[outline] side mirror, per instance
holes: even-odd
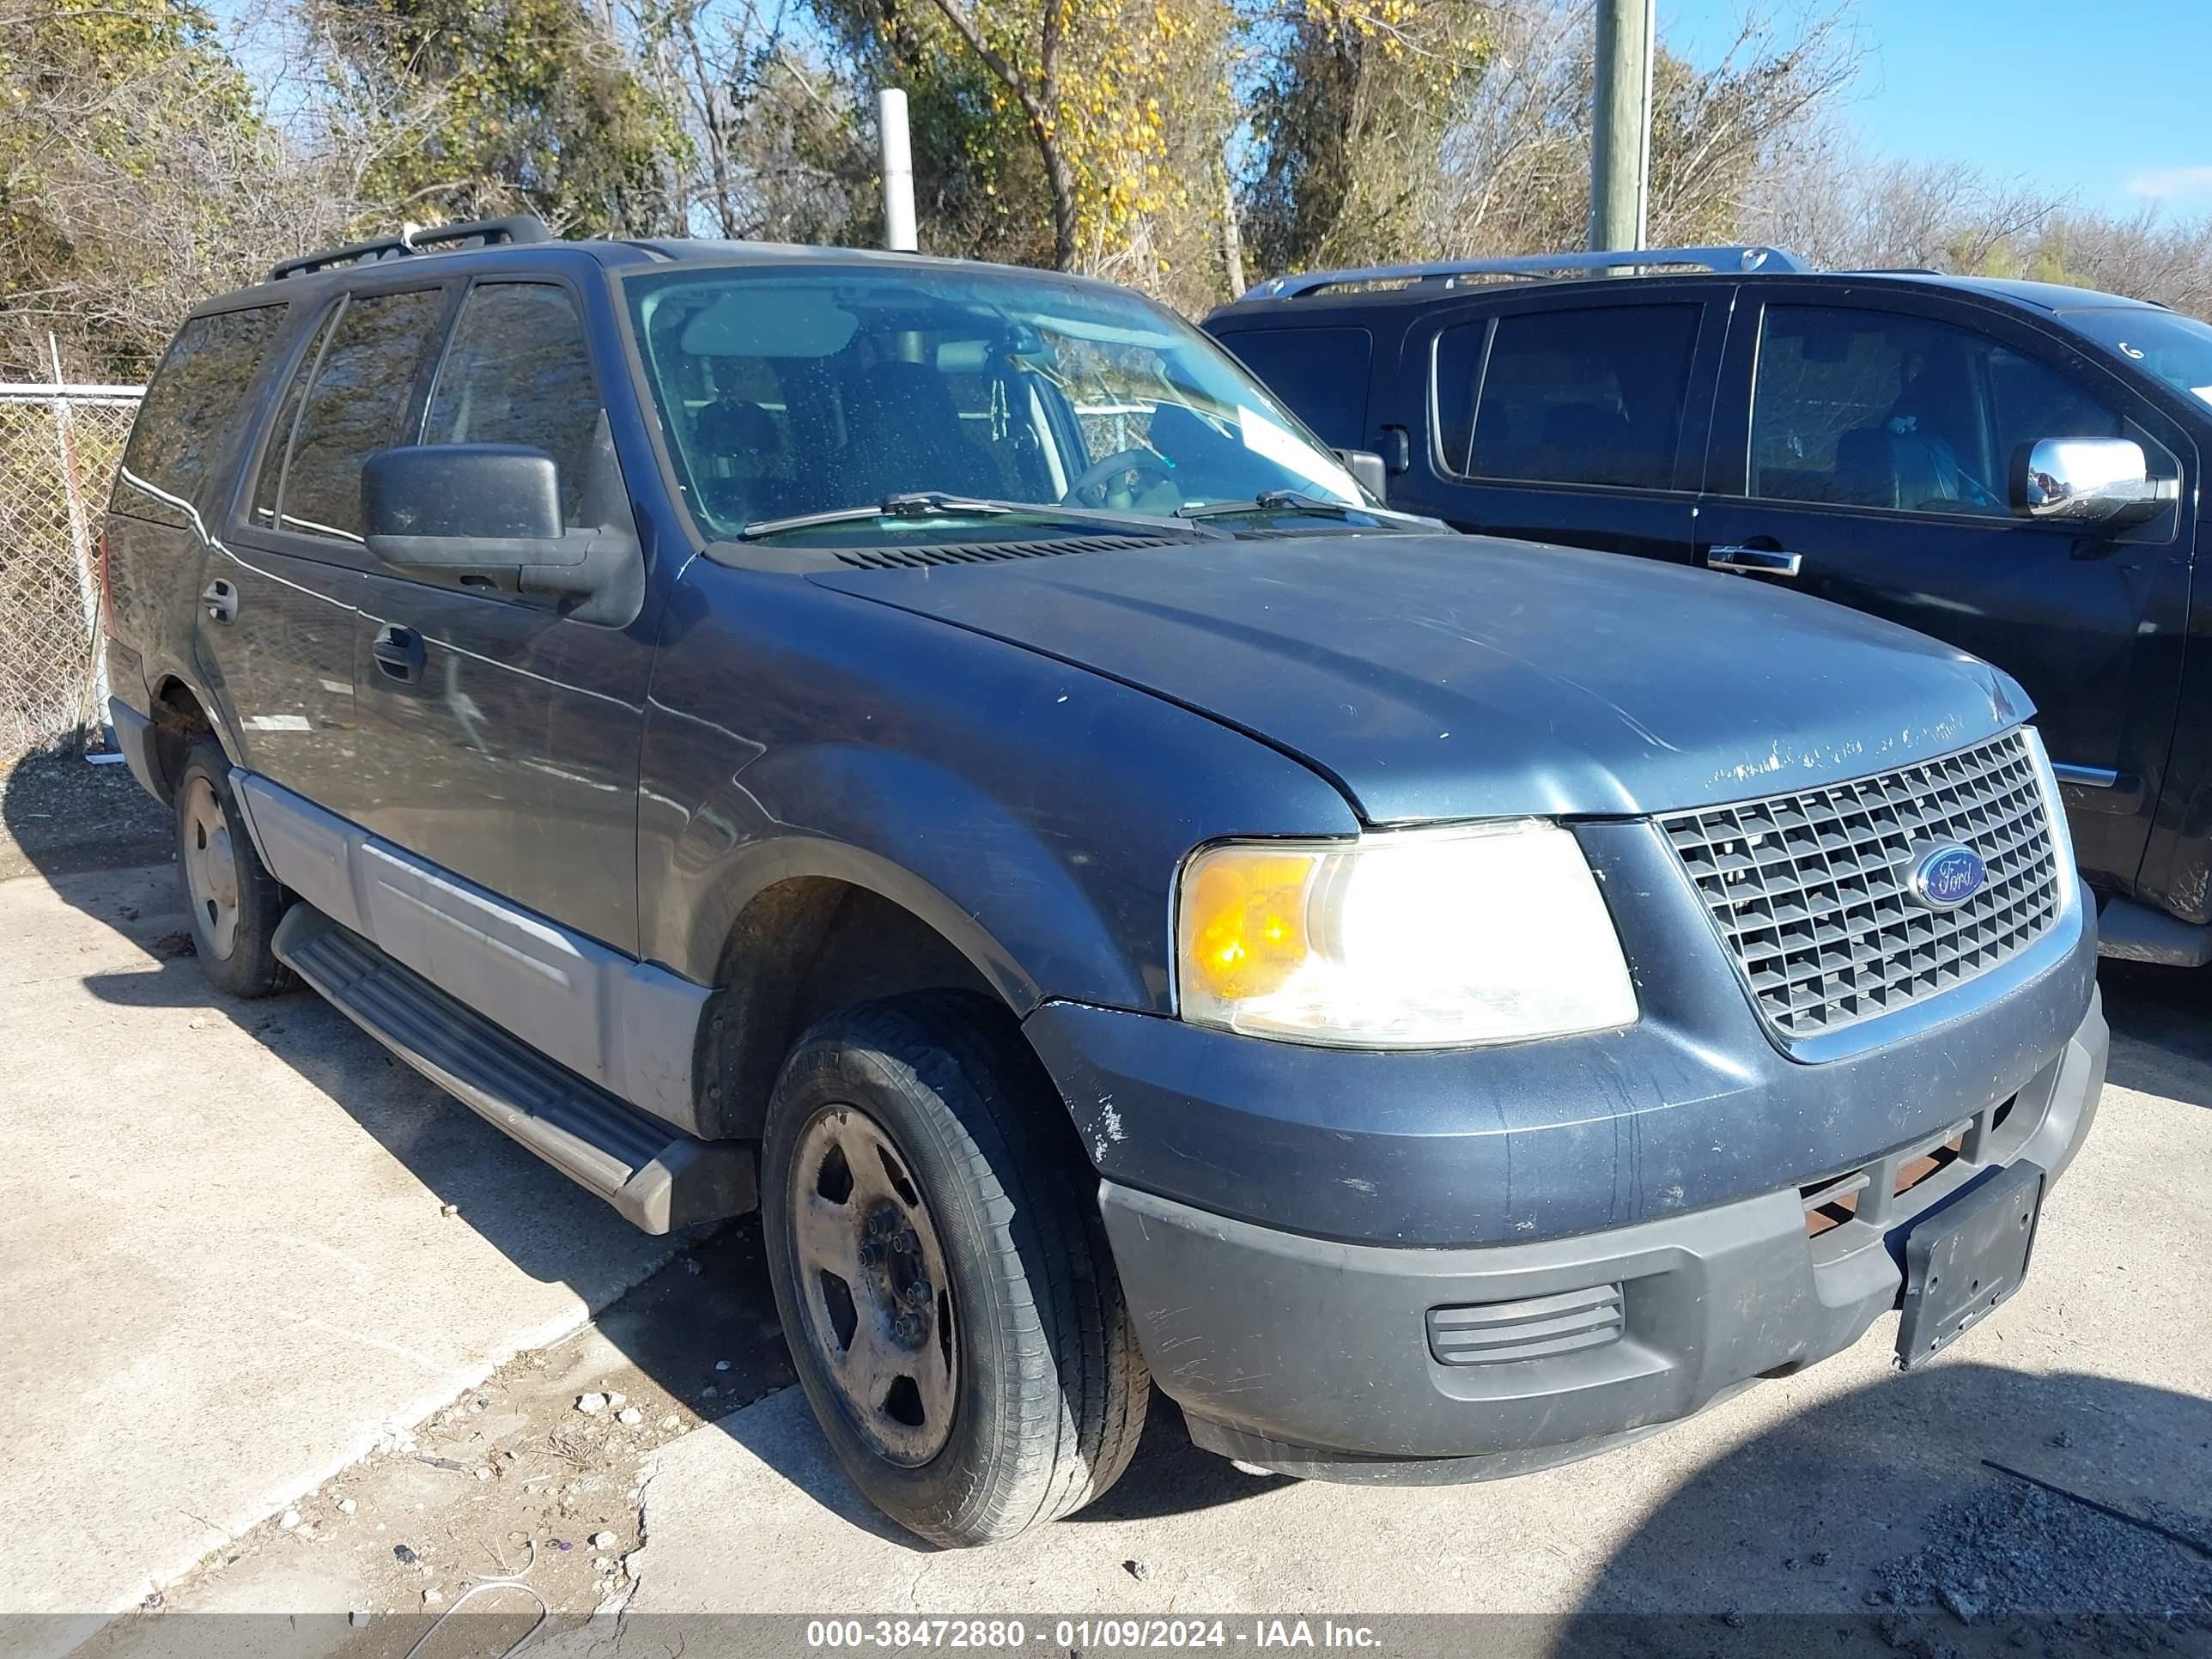
[[[1387,500],[1388,474],[1383,458],[1374,452],[1348,448],[1338,448],[1333,452],[1357,482],[1380,504]]]
[[[605,410],[601,410],[586,458],[580,495],[580,528],[564,527],[558,466],[544,451],[517,444],[465,444],[397,447],[372,454],[364,465],[362,487],[366,544],[372,556],[398,571],[474,590],[550,600],[569,619],[605,627],[628,627],[643,607],[646,562]]]
[[[565,545],[556,463],[543,450],[516,445],[462,444],[395,447],[369,456],[362,475],[362,513],[368,549],[380,561],[402,570],[440,572],[492,571],[530,565],[575,563],[580,558],[584,538]]]
[[[2154,516],[2176,494],[2172,481],[2149,479],[2143,447],[2131,440],[2105,438],[2053,438],[2020,446],[2013,456],[2009,482],[2010,507],[2017,516],[2039,521],[2116,525],[2138,523]]]

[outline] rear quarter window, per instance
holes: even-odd
[[[194,318],[184,325],[161,363],[135,422],[112,497],[112,511],[185,527],[207,477],[239,436],[239,422],[258,368],[283,321],[286,307],[280,303]]]
[[[1340,449],[1364,447],[1366,405],[1372,340],[1368,330],[1351,326],[1243,331],[1222,336],[1220,341],[1326,443]]]

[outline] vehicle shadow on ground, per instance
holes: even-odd
[[[2050,1655],[2212,1651],[2212,1400],[2071,1371],[2043,1374],[1942,1360],[1804,1410],[1698,1469],[1650,1513],[1604,1565],[1550,1645],[1554,1659],[1870,1651],[1932,1656],[2028,1651]]]
[[[2108,960],[2100,963],[2099,975],[2113,1039],[2108,1077],[2116,1085],[2212,1108],[2212,969],[2179,969]]]

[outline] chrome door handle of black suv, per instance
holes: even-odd
[[[1707,554],[1706,568],[1740,574],[1771,575],[1791,578],[1799,575],[1802,562],[1802,556],[1793,552],[1740,545],[1711,546]]]
[[[207,615],[212,620],[224,624],[235,621],[238,607],[238,594],[234,584],[225,579],[217,579],[210,583],[201,596]]]

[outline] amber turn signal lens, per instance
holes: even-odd
[[[1304,914],[1307,883],[1316,864],[1312,858],[1243,848],[1221,848],[1201,856],[1191,872],[1182,908],[1187,963],[1213,996],[1235,1000],[1267,994],[1279,988],[1310,954]]]

